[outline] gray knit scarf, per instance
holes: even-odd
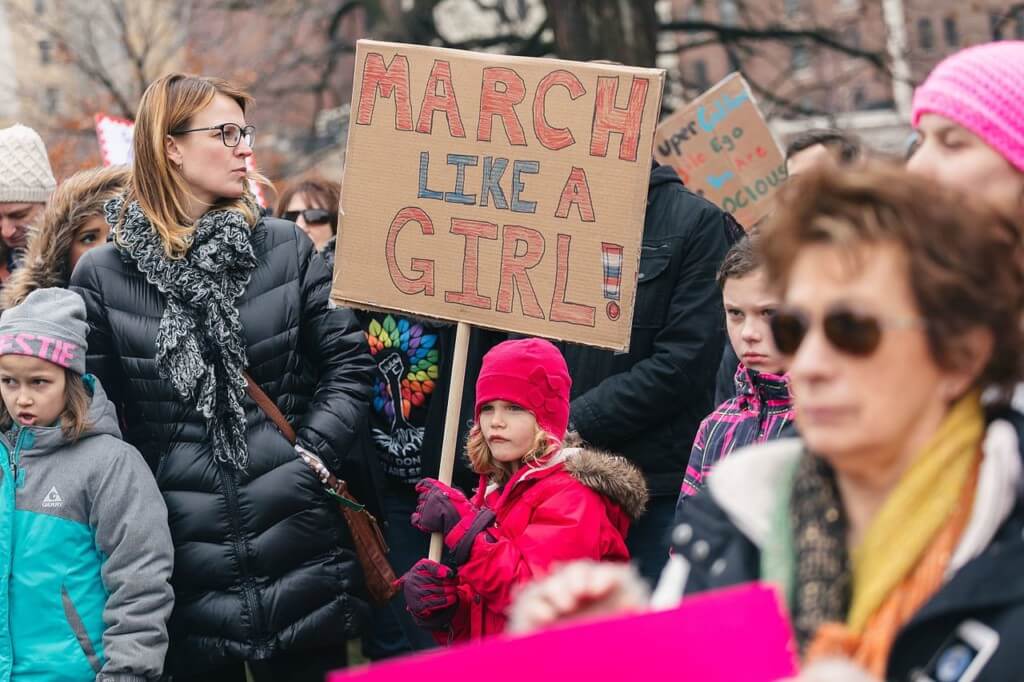
[[[196,224],[190,248],[183,259],[171,259],[165,254],[161,240],[136,201],[124,208],[124,197],[107,201],[105,208],[108,224],[117,225],[116,246],[164,296],[166,302],[156,341],[156,359],[160,376],[170,382],[180,397],[204,417],[216,460],[244,470],[248,463],[245,413],[242,401],[246,391],[243,373],[247,363],[237,302],[247,286],[257,262],[251,243],[251,229],[241,212],[216,209],[203,215]]]

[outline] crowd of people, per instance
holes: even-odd
[[[41,136],[20,124],[0,131],[0,439],[2,448],[0,550],[11,568],[0,584],[8,631],[0,640],[0,679],[314,681],[348,664],[347,640],[361,638],[371,661],[510,631],[532,631],[583,615],[672,605],[689,594],[761,579],[776,586],[789,613],[806,680],[829,664],[826,679],[1007,680],[1017,675],[1015,643],[1024,642],[1024,519],[1023,416],[1011,406],[1024,367],[1024,42],[1006,41],[968,48],[941,63],[914,94],[910,158],[884,160],[842,130],[811,131],[786,149],[788,178],[766,220],[747,226],[685,186],[674,170],[652,161],[629,351],[624,353],[476,329],[471,334],[458,436],[465,449],[449,485],[437,479],[455,348],[455,325],[398,312],[352,310],[329,302],[341,185],[313,176],[282,190],[273,209],[259,207],[248,183],[266,180],[245,167],[255,141],[249,94],[227,80],[174,73],[152,82],[138,103],[131,168],[93,168],[56,183]],[[349,529],[309,462],[334,472],[381,521],[401,591],[386,605],[369,601]],[[256,398],[265,393],[295,432],[291,440]],[[426,559],[432,532],[443,538],[443,560]]]

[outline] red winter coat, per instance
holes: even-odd
[[[496,512],[496,524],[475,538],[468,561],[458,568],[460,603],[450,633],[438,632],[438,640],[463,641],[503,632],[507,620],[506,611],[517,588],[535,578],[546,574],[553,564],[579,559],[629,561],[625,540],[630,521],[642,514],[647,498],[647,490],[641,472],[625,459],[595,451],[572,448],[563,450],[541,467],[522,467],[502,490],[486,489],[487,479],[482,477],[481,486],[473,500],[475,505],[488,507]],[[447,535],[446,542],[450,547],[455,545],[469,527],[473,517],[467,517]]]

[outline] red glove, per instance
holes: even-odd
[[[428,559],[421,559],[400,579],[407,608],[415,623],[420,627],[431,630],[442,630],[449,626],[458,608],[457,578],[455,572],[443,565]]]
[[[415,527],[427,533],[439,532],[446,536],[464,517],[474,517],[477,511],[462,492],[434,479],[424,478],[415,487],[419,495],[416,511],[411,515],[411,523]]]

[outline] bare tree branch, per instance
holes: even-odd
[[[685,20],[665,23],[661,25],[662,30],[684,32],[711,32],[717,37],[717,41],[724,44],[745,41],[775,41],[788,43],[811,42],[841,53],[862,59],[879,69],[888,72],[888,65],[883,53],[867,50],[842,42],[832,29],[820,27],[801,29],[790,29],[777,24],[761,28],[728,25],[714,22]]]

